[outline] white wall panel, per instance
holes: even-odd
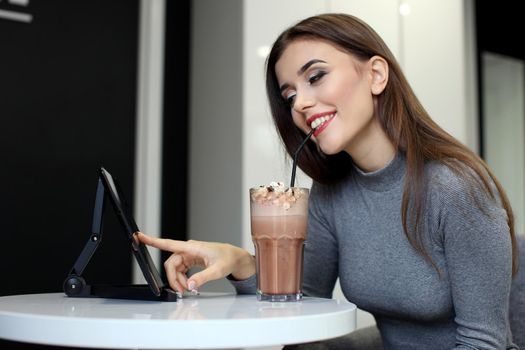
[[[525,234],[525,105],[524,101],[525,97],[525,61],[517,59],[485,52],[482,58],[483,64],[483,78],[484,141],[485,159],[503,186],[513,209],[516,221],[515,228],[518,233]]]
[[[404,0],[410,7],[410,14],[402,17],[403,25],[403,68],[416,94],[433,119],[446,130],[465,144],[469,141],[471,147],[475,147],[470,134],[471,126],[467,122],[472,109],[468,104],[467,92],[468,84],[466,79],[469,75],[466,59],[467,53],[465,22],[466,15],[463,1],[417,0]],[[469,67],[476,62],[472,61]]]
[[[383,39],[395,56],[398,58],[401,43],[399,34],[400,28],[400,21],[398,9],[399,5],[397,0],[330,0],[330,12],[338,12],[345,13],[356,16],[364,21],[374,29]]]

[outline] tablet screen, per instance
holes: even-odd
[[[138,263],[145,278],[153,293],[158,296],[161,294],[164,284],[156,267],[145,245],[138,240],[136,236],[139,230],[132,215],[130,208],[125,199],[118,183],[106,169],[100,167],[100,177],[108,194],[113,207],[117,215],[126,236],[130,243],[132,251]]]

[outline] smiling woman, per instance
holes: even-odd
[[[306,133],[315,128],[314,141],[307,146],[298,166],[313,179],[309,228],[311,253],[338,254],[339,258],[325,261],[326,271],[305,272],[305,288],[315,295],[323,288],[313,275],[339,277],[346,297],[374,314],[387,348],[402,348],[408,342],[418,348],[436,348],[426,341],[439,334],[445,343],[439,345],[448,349],[459,343],[473,348],[484,347],[488,334],[476,329],[491,329],[490,334],[499,334],[489,342],[510,348],[506,326],[509,317],[504,311],[508,297],[511,272],[516,270],[516,246],[512,211],[503,190],[487,165],[474,153],[448,134],[431,119],[414,94],[394,57],[381,38],[366,24],[351,15],[329,14],[309,18],[283,32],[275,42],[267,61],[267,88],[274,122],[290,154]],[[466,279],[477,286],[484,282],[474,276],[482,276],[496,267],[506,278],[498,279],[502,290],[495,295],[486,290],[467,291]],[[475,303],[490,294],[492,307],[502,310],[500,322],[491,324],[482,313],[474,312]],[[388,276],[406,276],[411,269],[410,281],[400,277],[402,290],[375,293],[390,284]],[[495,265],[481,267],[474,262],[488,249]],[[385,312],[407,320],[406,326],[394,325]],[[475,219],[467,229],[462,222],[466,213]],[[434,325],[423,327],[414,318],[426,319]],[[501,250],[496,254],[488,242],[493,241]],[[326,250],[326,241],[334,241],[332,250]],[[424,286],[414,283],[414,279],[427,281]],[[423,295],[432,296],[433,300],[422,300]],[[357,266],[368,266],[364,274]],[[379,236],[385,241],[377,245]],[[377,194],[386,191],[388,197]],[[416,305],[426,305],[426,311]],[[390,260],[392,254],[399,258]]]
[[[308,18],[285,30],[276,40],[267,59],[266,85],[273,119],[287,151],[291,155],[314,129],[314,137],[306,143],[298,166],[313,179],[309,202],[307,242],[304,253],[303,291],[306,295],[330,298],[338,278],[346,298],[375,316],[382,344],[374,344],[374,349],[516,349],[509,328],[508,306],[511,280],[517,266],[513,214],[505,193],[488,167],[478,156],[447,133],[431,119],[412,90],[392,53],[374,30],[358,18],[343,14],[325,14]],[[189,277],[184,273],[172,274],[170,284],[179,288],[198,288],[208,281],[228,276],[238,293],[256,293],[255,261],[248,252],[235,246],[208,242],[182,242],[167,263],[166,270],[185,271],[180,261],[198,261],[205,269]],[[341,338],[325,343],[294,346],[303,349],[350,348],[350,338]],[[154,245],[159,242],[143,236],[145,242]]]

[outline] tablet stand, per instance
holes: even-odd
[[[82,274],[102,240],[103,228],[103,218],[106,193],[105,187],[103,181],[99,178],[97,189],[94,211],[92,226],[92,233],[70,272],[63,284],[63,289],[66,295],[70,297],[94,297],[124,299],[159,301],[177,301],[177,296],[175,292],[167,288],[163,288],[159,296],[155,295],[147,284],[141,285],[88,285],[82,275]]]

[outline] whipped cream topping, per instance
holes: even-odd
[[[261,205],[282,207],[286,210],[290,209],[298,200],[306,194],[305,190],[297,187],[291,188],[285,187],[284,183],[279,181],[280,182],[271,182],[268,186],[263,185],[259,187],[250,190],[251,201]]]

